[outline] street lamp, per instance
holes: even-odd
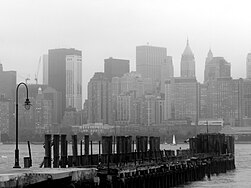
[[[13,168],[20,168],[19,161],[19,156],[18,141],[18,90],[20,85],[24,85],[26,89],[27,96],[24,104],[25,109],[28,110],[30,109],[31,104],[28,97],[28,88],[26,84],[22,82],[20,83],[19,83],[16,89],[16,142],[15,157],[15,164]]]

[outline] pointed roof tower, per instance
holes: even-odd
[[[211,57],[212,59],[213,55],[213,52],[212,54],[211,47],[208,52],[207,57]]]
[[[211,50],[211,48],[210,48],[207,55],[206,62],[206,63],[210,62],[213,58],[213,54]]]
[[[192,55],[194,55],[189,45],[189,41],[187,38],[187,42],[186,47],[182,55],[194,56]]]
[[[187,42],[186,47],[182,55],[181,60],[181,77],[195,77],[195,62],[194,55],[189,45],[189,41],[187,38]]]

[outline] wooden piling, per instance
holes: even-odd
[[[81,138],[80,145],[80,165],[83,166],[83,151],[81,150],[83,150],[82,146],[83,142],[82,144],[82,140]]]
[[[51,136],[50,134],[46,134],[45,137],[45,144],[44,146],[45,150],[44,165],[45,168],[51,168]]]
[[[67,146],[66,135],[64,134],[62,135],[61,136],[61,168],[65,168],[67,163]]]
[[[77,147],[77,135],[72,135],[72,147],[73,161],[73,166],[78,166],[77,161],[78,150]]]
[[[85,149],[84,147],[85,151],[85,155],[89,155],[89,135],[85,135],[84,139],[85,141]]]
[[[58,168],[59,166],[59,135],[53,135],[53,166],[54,168]]]
[[[112,136],[102,136],[102,154],[111,154],[112,152]]]

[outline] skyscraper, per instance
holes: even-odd
[[[243,79],[242,96],[242,113],[243,121],[242,126],[251,126],[251,80],[249,79],[245,79],[244,81]]]
[[[52,49],[48,51],[48,85],[55,89],[62,94],[62,110],[63,111],[59,112],[60,119],[62,119],[66,106],[66,56],[69,55],[73,55],[82,56],[82,52],[80,50],[72,49],[74,48],[69,49],[61,48],[59,49]]]
[[[165,93],[165,81],[173,77],[174,76],[174,72],[172,58],[171,56],[167,56],[164,60],[164,61],[161,65],[161,93]]]
[[[207,100],[206,98],[207,108],[207,118],[213,118],[217,119],[222,118],[224,121],[224,123],[229,124],[233,126],[239,126],[241,123],[241,118],[242,114],[241,110],[242,110],[241,104],[242,96],[242,90],[243,80],[241,79],[233,79],[230,77],[226,77],[224,78],[218,78],[214,80],[209,80],[207,83],[207,90],[206,94]]]
[[[8,132],[13,130],[10,130],[10,120],[12,112],[11,111],[11,104],[10,100],[4,98],[4,95],[0,95],[0,134],[6,133],[6,134],[10,133]]]
[[[161,81],[161,65],[164,61],[167,55],[167,53],[166,48],[161,47],[157,47],[146,45],[144,46],[137,46],[136,49],[136,71],[141,74],[143,78],[150,78],[154,81]]]
[[[196,124],[198,120],[199,110],[199,95],[198,97],[199,89],[199,84],[196,80],[196,78],[185,78],[179,77],[177,78],[173,78],[167,81],[166,80],[165,101],[165,108],[166,112],[165,113],[166,117],[165,118],[166,120],[171,119],[185,119],[189,118],[190,120]]]
[[[100,72],[96,72],[92,78],[90,80],[88,84],[88,122],[91,123],[99,123],[110,124],[112,121],[112,99],[111,82],[105,77],[104,73]]]
[[[109,58],[104,60],[104,72],[106,77],[111,81],[113,77],[120,77],[124,75],[125,73],[129,73],[130,69],[129,64],[129,60],[117,59],[115,59],[111,57]]]
[[[189,45],[189,41],[187,39],[187,44],[185,49],[182,55],[181,60],[181,77],[195,77],[195,62],[194,55]]]
[[[16,84],[16,71],[5,71],[3,70],[3,66],[0,62],[0,95],[3,95],[5,99],[10,99],[12,103],[13,102],[15,101],[15,96]]]
[[[48,85],[48,54],[44,54],[42,58],[43,66],[43,83],[44,85]]]
[[[205,66],[204,77],[204,83],[210,80],[214,80],[218,78],[230,78],[231,76],[231,64],[228,62],[222,57],[212,57],[210,58],[211,60],[209,61],[209,57],[207,57]]]
[[[77,111],[80,111],[82,108],[82,58],[81,56],[73,55],[67,55],[66,58],[66,107],[71,107],[69,106],[76,108]]]
[[[246,77],[247,79],[251,79],[251,53],[248,53],[246,60]]]

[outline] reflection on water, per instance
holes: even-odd
[[[190,183],[180,187],[186,187],[190,188],[195,187],[197,188],[202,187],[225,187],[223,188],[232,187],[251,187],[251,144],[236,144],[235,150],[236,154],[235,153],[236,159],[236,170],[227,172],[226,174],[221,174],[213,176],[210,181],[206,179],[203,181],[199,181]],[[3,144],[0,147],[0,169],[6,169],[14,167],[14,156],[15,144],[11,144],[7,145]],[[42,145],[31,145],[32,155],[33,166],[38,167],[41,162],[42,162],[44,154],[44,149]],[[28,147],[24,144],[19,144],[20,160],[20,165],[23,166],[23,157],[28,156]],[[183,149],[189,148],[187,144],[179,144],[175,146],[170,146],[172,145],[166,144],[167,145],[162,144],[160,149],[170,149],[175,150],[180,148]],[[98,145],[94,143],[93,148],[93,154],[98,153]],[[72,154],[71,145],[69,145],[69,154]]]

